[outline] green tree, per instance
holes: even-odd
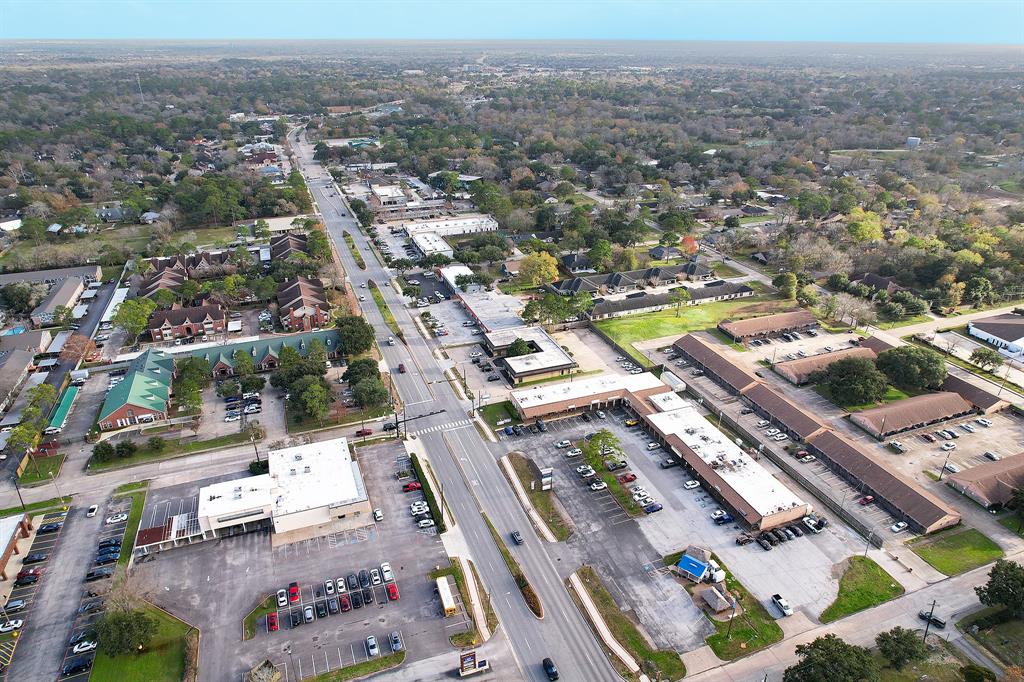
[[[960,668],[960,672],[964,682],[996,682],[998,678],[996,674],[987,668],[974,663],[970,663]]]
[[[189,302],[194,301],[201,291],[201,287],[199,283],[190,279],[182,283],[178,290],[178,295],[182,301]]]
[[[978,347],[970,354],[969,361],[977,365],[983,369],[987,369],[993,372],[1001,366],[1004,362],[1003,356],[996,350],[984,347]]]
[[[217,394],[223,397],[236,396],[240,395],[242,391],[241,390],[240,381],[233,379],[229,379],[220,383],[217,389]]]
[[[1013,561],[998,559],[989,574],[987,584],[974,588],[980,602],[987,606],[1002,606],[1009,610],[1015,617],[1020,618],[1024,613],[1024,567]]]
[[[1011,494],[1011,497],[1007,504],[1008,508],[1014,511],[1017,521],[1017,532],[1019,535],[1024,527],[1024,487],[1015,487]]]
[[[728,228],[739,228],[741,224],[739,218],[739,217],[731,215],[725,218],[724,222],[724,226]]]
[[[32,309],[33,291],[32,287],[23,283],[12,283],[4,286],[2,290],[2,299],[7,309],[16,314],[25,314],[30,313]]]
[[[874,212],[866,211],[858,207],[853,209],[848,216],[847,221],[847,230],[850,235],[855,241],[860,243],[881,240],[884,234],[881,222],[880,216]]]
[[[244,377],[255,373],[255,364],[251,354],[244,350],[240,349],[235,351],[232,357],[234,365],[234,372],[236,376]]]
[[[778,289],[780,294],[785,298],[790,299],[794,299],[796,295],[797,282],[797,278],[795,274],[791,272],[783,272],[776,276],[772,281],[772,285]]]
[[[879,651],[888,662],[891,667],[901,671],[908,663],[926,659],[929,654],[928,648],[915,631],[898,626],[876,635],[875,641]]]
[[[260,219],[256,221],[254,228],[254,235],[257,240],[265,240],[270,238],[271,234],[269,224],[266,220]]]
[[[964,298],[978,306],[990,303],[994,300],[994,293],[992,285],[990,281],[983,277],[972,277],[966,284],[964,294]]]
[[[342,376],[343,380],[353,386],[365,379],[370,378],[379,379],[380,372],[378,362],[371,358],[364,358],[351,362],[348,366]]]
[[[927,388],[936,388],[946,379],[947,371],[942,356],[934,351],[916,346],[908,345],[883,351],[878,357],[876,364],[878,369],[887,375],[892,383],[905,390],[921,391]]]
[[[240,383],[240,387],[243,393],[258,392],[264,388],[266,381],[264,377],[255,375],[248,375],[241,378]]]
[[[94,625],[97,643],[105,655],[113,657],[138,653],[147,647],[157,631],[157,621],[140,610],[109,610]]]
[[[865,648],[849,644],[833,634],[828,634],[809,643],[797,645],[796,650],[799,662],[785,670],[782,682],[876,682],[879,678],[879,673],[869,651]]]
[[[52,324],[56,327],[62,329],[67,329],[73,322],[73,311],[68,306],[60,305],[54,309]]]
[[[371,348],[374,342],[374,331],[371,325],[364,319],[358,316],[343,316],[336,319],[336,326],[338,330],[340,347],[337,351],[347,356],[358,355],[367,351]]]
[[[131,440],[122,440],[116,444],[115,449],[116,455],[121,458],[129,458],[137,452],[137,444]]]
[[[602,450],[606,452],[610,450],[615,455],[621,454],[622,448],[620,441],[612,432],[607,429],[599,429],[589,441],[585,441],[581,446],[585,460],[596,469],[603,466],[602,458],[606,456],[601,454]]]
[[[818,304],[819,297],[813,285],[808,284],[802,287],[800,287],[796,294],[796,299],[799,304],[804,307],[812,307]]]
[[[152,295],[151,299],[159,309],[168,309],[178,300],[178,296],[174,292],[169,289],[159,289]]]
[[[383,405],[388,401],[389,395],[387,389],[379,378],[369,378],[361,381],[353,386],[353,398],[359,407],[368,408],[377,407]]]
[[[506,352],[506,357],[516,357],[526,355],[532,353],[532,349],[527,341],[521,338],[516,338],[509,347]]]
[[[147,451],[154,453],[160,453],[164,451],[166,447],[166,443],[165,439],[159,436],[152,436],[147,441]]]
[[[675,308],[675,317],[680,317],[682,307],[692,299],[691,295],[688,288],[680,286],[670,291],[670,300],[673,304]]]
[[[330,394],[327,388],[324,386],[322,381],[318,381],[304,390],[300,396],[304,411],[309,417],[321,422],[328,412],[330,408]]]
[[[398,271],[402,276],[407,271],[412,269],[416,266],[410,259],[402,258],[392,260],[390,266]]]
[[[537,252],[527,255],[520,263],[519,277],[531,286],[537,286],[555,281],[558,277],[558,264],[554,257],[544,252]]]
[[[612,261],[612,247],[611,242],[605,239],[598,239],[587,253],[587,259],[593,268],[600,272],[605,272],[611,267]]]
[[[117,307],[111,321],[114,326],[122,328],[134,342],[143,331],[147,328],[148,320],[156,308],[156,303],[149,299],[143,298],[124,300]]]
[[[102,441],[93,446],[93,456],[97,462],[103,462],[111,460],[115,454],[115,447],[108,441]]]
[[[862,357],[847,357],[832,363],[821,373],[819,380],[828,390],[834,402],[842,407],[877,403],[884,395],[888,388],[888,380],[885,374],[879,371],[872,360]]]
[[[844,273],[834,273],[827,278],[827,286],[834,291],[846,291],[849,284],[849,277]]]

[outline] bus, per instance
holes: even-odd
[[[445,575],[436,579],[436,589],[440,597],[445,617],[454,616],[457,612],[457,608],[450,589],[448,579]]]

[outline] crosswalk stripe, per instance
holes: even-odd
[[[440,431],[464,427],[473,423],[469,420],[462,420],[460,421],[447,423],[433,426],[412,432],[414,435],[418,435]]]

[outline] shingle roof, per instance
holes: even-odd
[[[249,353],[253,358],[254,362],[258,362],[268,355],[278,357],[283,347],[294,347],[303,357],[307,354],[311,340],[318,339],[323,343],[328,353],[340,352],[340,336],[336,329],[285,335],[253,341],[241,342],[217,347],[194,350],[189,355],[207,360],[213,368],[220,360],[229,366],[234,366],[233,354],[239,350]]]
[[[201,323],[208,317],[214,320],[224,320],[225,312],[219,303],[201,306],[185,307],[174,307],[169,310],[155,311],[150,318],[148,325],[148,329],[158,329],[163,326],[165,322],[173,326],[178,326],[187,322],[196,323]]]
[[[613,313],[659,306],[667,306],[673,304],[671,293],[649,294],[643,292],[639,294],[619,299],[595,301],[595,305],[592,311],[592,315],[601,316]],[[724,282],[716,285],[710,284],[704,287],[698,287],[688,288],[691,301],[699,301],[710,298],[731,295],[753,293],[752,289],[746,285],[732,282]]]
[[[325,293],[320,279],[305,278],[300,276],[293,280],[286,281],[278,287],[277,296],[280,314],[288,314],[293,310],[304,307],[319,307],[324,310],[329,309]]]
[[[294,253],[308,253],[307,238],[305,234],[291,233],[284,233],[272,237],[270,243],[271,258],[275,260],[285,258]]]
[[[703,273],[711,270],[702,264],[693,265],[687,263],[678,265],[650,268],[630,271],[602,274],[582,275],[575,278],[558,281],[549,286],[555,291],[561,293],[572,293],[580,291],[596,292],[603,287],[620,287],[633,286],[639,283],[669,281],[675,279],[678,275],[686,273],[688,265],[691,271]]]
[[[912,397],[874,408],[855,413],[850,418],[852,422],[874,435],[894,433],[907,429],[925,425],[972,412],[973,406],[956,393],[948,392],[937,392]]]
[[[896,347],[883,340],[878,337],[872,336],[860,342],[859,346],[872,350],[876,355],[876,356],[887,350],[889,350]]]
[[[1011,498],[1014,490],[1024,484],[1024,452],[999,460],[974,466],[964,471],[949,476],[946,481],[947,485],[969,496],[980,504],[987,507],[998,504],[1006,504]]]
[[[892,472],[891,468],[878,462],[844,438],[829,430],[825,430],[811,437],[809,442],[820,456],[828,460],[836,467],[844,471],[855,480],[861,481],[872,493],[900,511],[926,531],[931,531],[959,523],[960,514],[923,489]]]
[[[1002,399],[990,392],[965,380],[949,374],[941,386],[941,390],[956,393],[979,409],[986,412],[996,408],[1000,409],[1010,404],[1008,400]]]
[[[58,306],[70,307],[77,298],[83,285],[83,280],[76,277],[69,277],[52,286],[47,296],[32,312],[32,316],[54,312]]]
[[[673,346],[686,354],[696,362],[707,368],[738,393],[757,382],[754,377],[732,363],[699,338],[691,334],[687,334],[676,341]]]
[[[165,269],[152,275],[141,283],[139,288],[138,295],[147,298],[152,296],[158,291],[162,289],[167,289],[171,291],[177,291],[187,279],[186,274],[182,271],[174,269]]]
[[[766,385],[759,382],[742,392],[744,397],[771,415],[802,439],[806,439],[826,426],[824,424]]]
[[[821,353],[804,358],[798,358],[793,360],[776,363],[773,368],[776,372],[794,384],[805,384],[813,374],[826,368],[836,361],[852,357],[862,357],[874,360],[876,353],[870,349],[862,347],[851,347],[832,352]]]
[[[133,360],[128,373],[123,380],[109,392],[102,406],[98,419],[101,421],[118,409],[126,405],[162,412],[166,410],[170,398],[174,367],[173,357],[164,351],[151,348]]]
[[[1008,343],[1016,342],[1024,337],[1024,315],[1008,313],[969,322],[969,326],[983,331]]]
[[[814,325],[817,321],[814,315],[805,309],[733,321],[727,320],[719,323],[719,329],[734,337],[739,338],[762,334],[767,334]]]

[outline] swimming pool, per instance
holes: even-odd
[[[20,326],[0,331],[0,336],[6,336],[20,334],[24,333],[26,330],[23,326]]]

